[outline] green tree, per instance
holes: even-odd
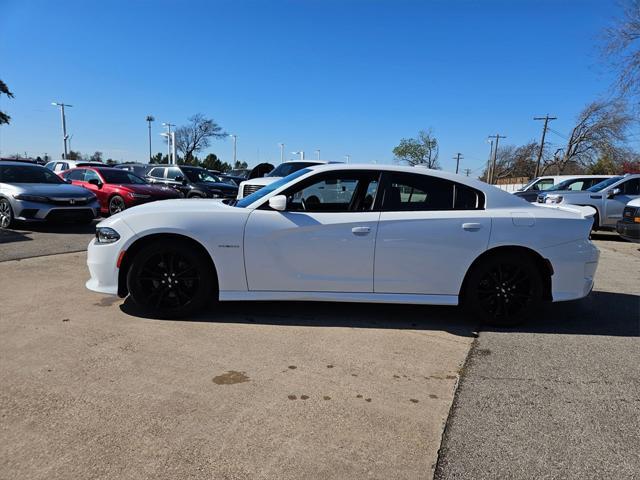
[[[82,160],[82,156],[81,152],[77,151],[70,150],[67,155],[66,158],[68,160]]]
[[[99,151],[96,151],[90,158],[91,161],[102,162],[103,160],[103,153]]]
[[[3,94],[10,98],[14,98],[13,92],[9,91],[9,90],[6,84],[1,80],[0,81],[0,96]],[[0,111],[0,125],[9,123],[11,118],[9,115],[4,112]]]
[[[393,149],[393,153],[398,161],[405,162],[411,165],[422,165],[432,169],[439,169],[440,167],[438,162],[439,150],[438,142],[431,130],[420,131],[417,138],[401,139],[400,144]]]
[[[164,156],[162,153],[158,152],[153,156],[151,157],[150,162],[152,164],[168,164],[168,158],[166,154]]]
[[[234,165],[233,168],[236,169],[247,169],[248,167],[248,166],[247,162],[237,160]]]
[[[231,170],[231,166],[226,162],[222,162],[215,154],[211,153],[212,154],[208,154],[202,162],[200,162],[200,166],[207,169],[211,170],[215,170],[221,172],[227,172]]]

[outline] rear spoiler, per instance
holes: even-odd
[[[594,217],[597,211],[594,207],[588,206],[582,206],[569,204],[569,205],[538,204],[537,204],[534,204],[541,208],[547,208],[556,209],[568,212],[575,213],[579,215],[583,218],[590,218]]]

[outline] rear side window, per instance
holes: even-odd
[[[164,176],[164,167],[155,167],[150,170],[148,174],[149,176],[157,178],[163,178]]]
[[[484,208],[484,197],[481,192],[467,186],[447,180],[431,176],[401,173],[394,173],[389,175],[386,185],[382,208],[386,211],[426,211],[449,210],[474,210]]]

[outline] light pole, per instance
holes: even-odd
[[[320,161],[320,149],[316,149],[318,150],[315,150],[316,156],[318,161]]]
[[[233,134],[229,134],[230,138],[231,136],[233,140],[233,164],[234,168],[236,168],[237,156],[237,135]]]
[[[304,160],[305,158],[305,152],[303,151],[297,151],[295,152],[291,152],[292,154],[296,154],[300,156],[299,158],[300,160]]]
[[[51,102],[52,106],[57,106],[61,108],[61,114],[63,134],[64,153],[63,158],[66,159],[68,155],[67,144],[68,137],[66,131],[65,107],[73,107],[72,105],[61,102]]]
[[[351,155],[347,154],[346,156],[345,154],[346,163],[349,164],[350,162]]]
[[[283,163],[284,161],[284,150],[285,144],[283,143],[279,143],[280,149],[280,163]]]
[[[167,137],[167,150],[168,164],[175,164],[175,158],[174,158],[172,163],[171,154],[171,144],[172,136],[171,127],[176,125],[167,122],[163,122],[163,127],[164,125],[167,129],[167,135],[163,135]]]
[[[151,129],[151,123],[156,120],[155,119],[152,115],[148,115],[147,117],[146,115],[146,120],[148,123],[148,129],[149,149],[149,162],[151,162],[152,156],[152,150]]]

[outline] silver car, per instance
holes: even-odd
[[[95,195],[84,188],[68,184],[50,170],[35,164],[12,162],[0,162],[0,228],[9,228],[16,220],[30,222],[57,221],[69,221],[81,223],[89,223],[99,215],[99,203]]]

